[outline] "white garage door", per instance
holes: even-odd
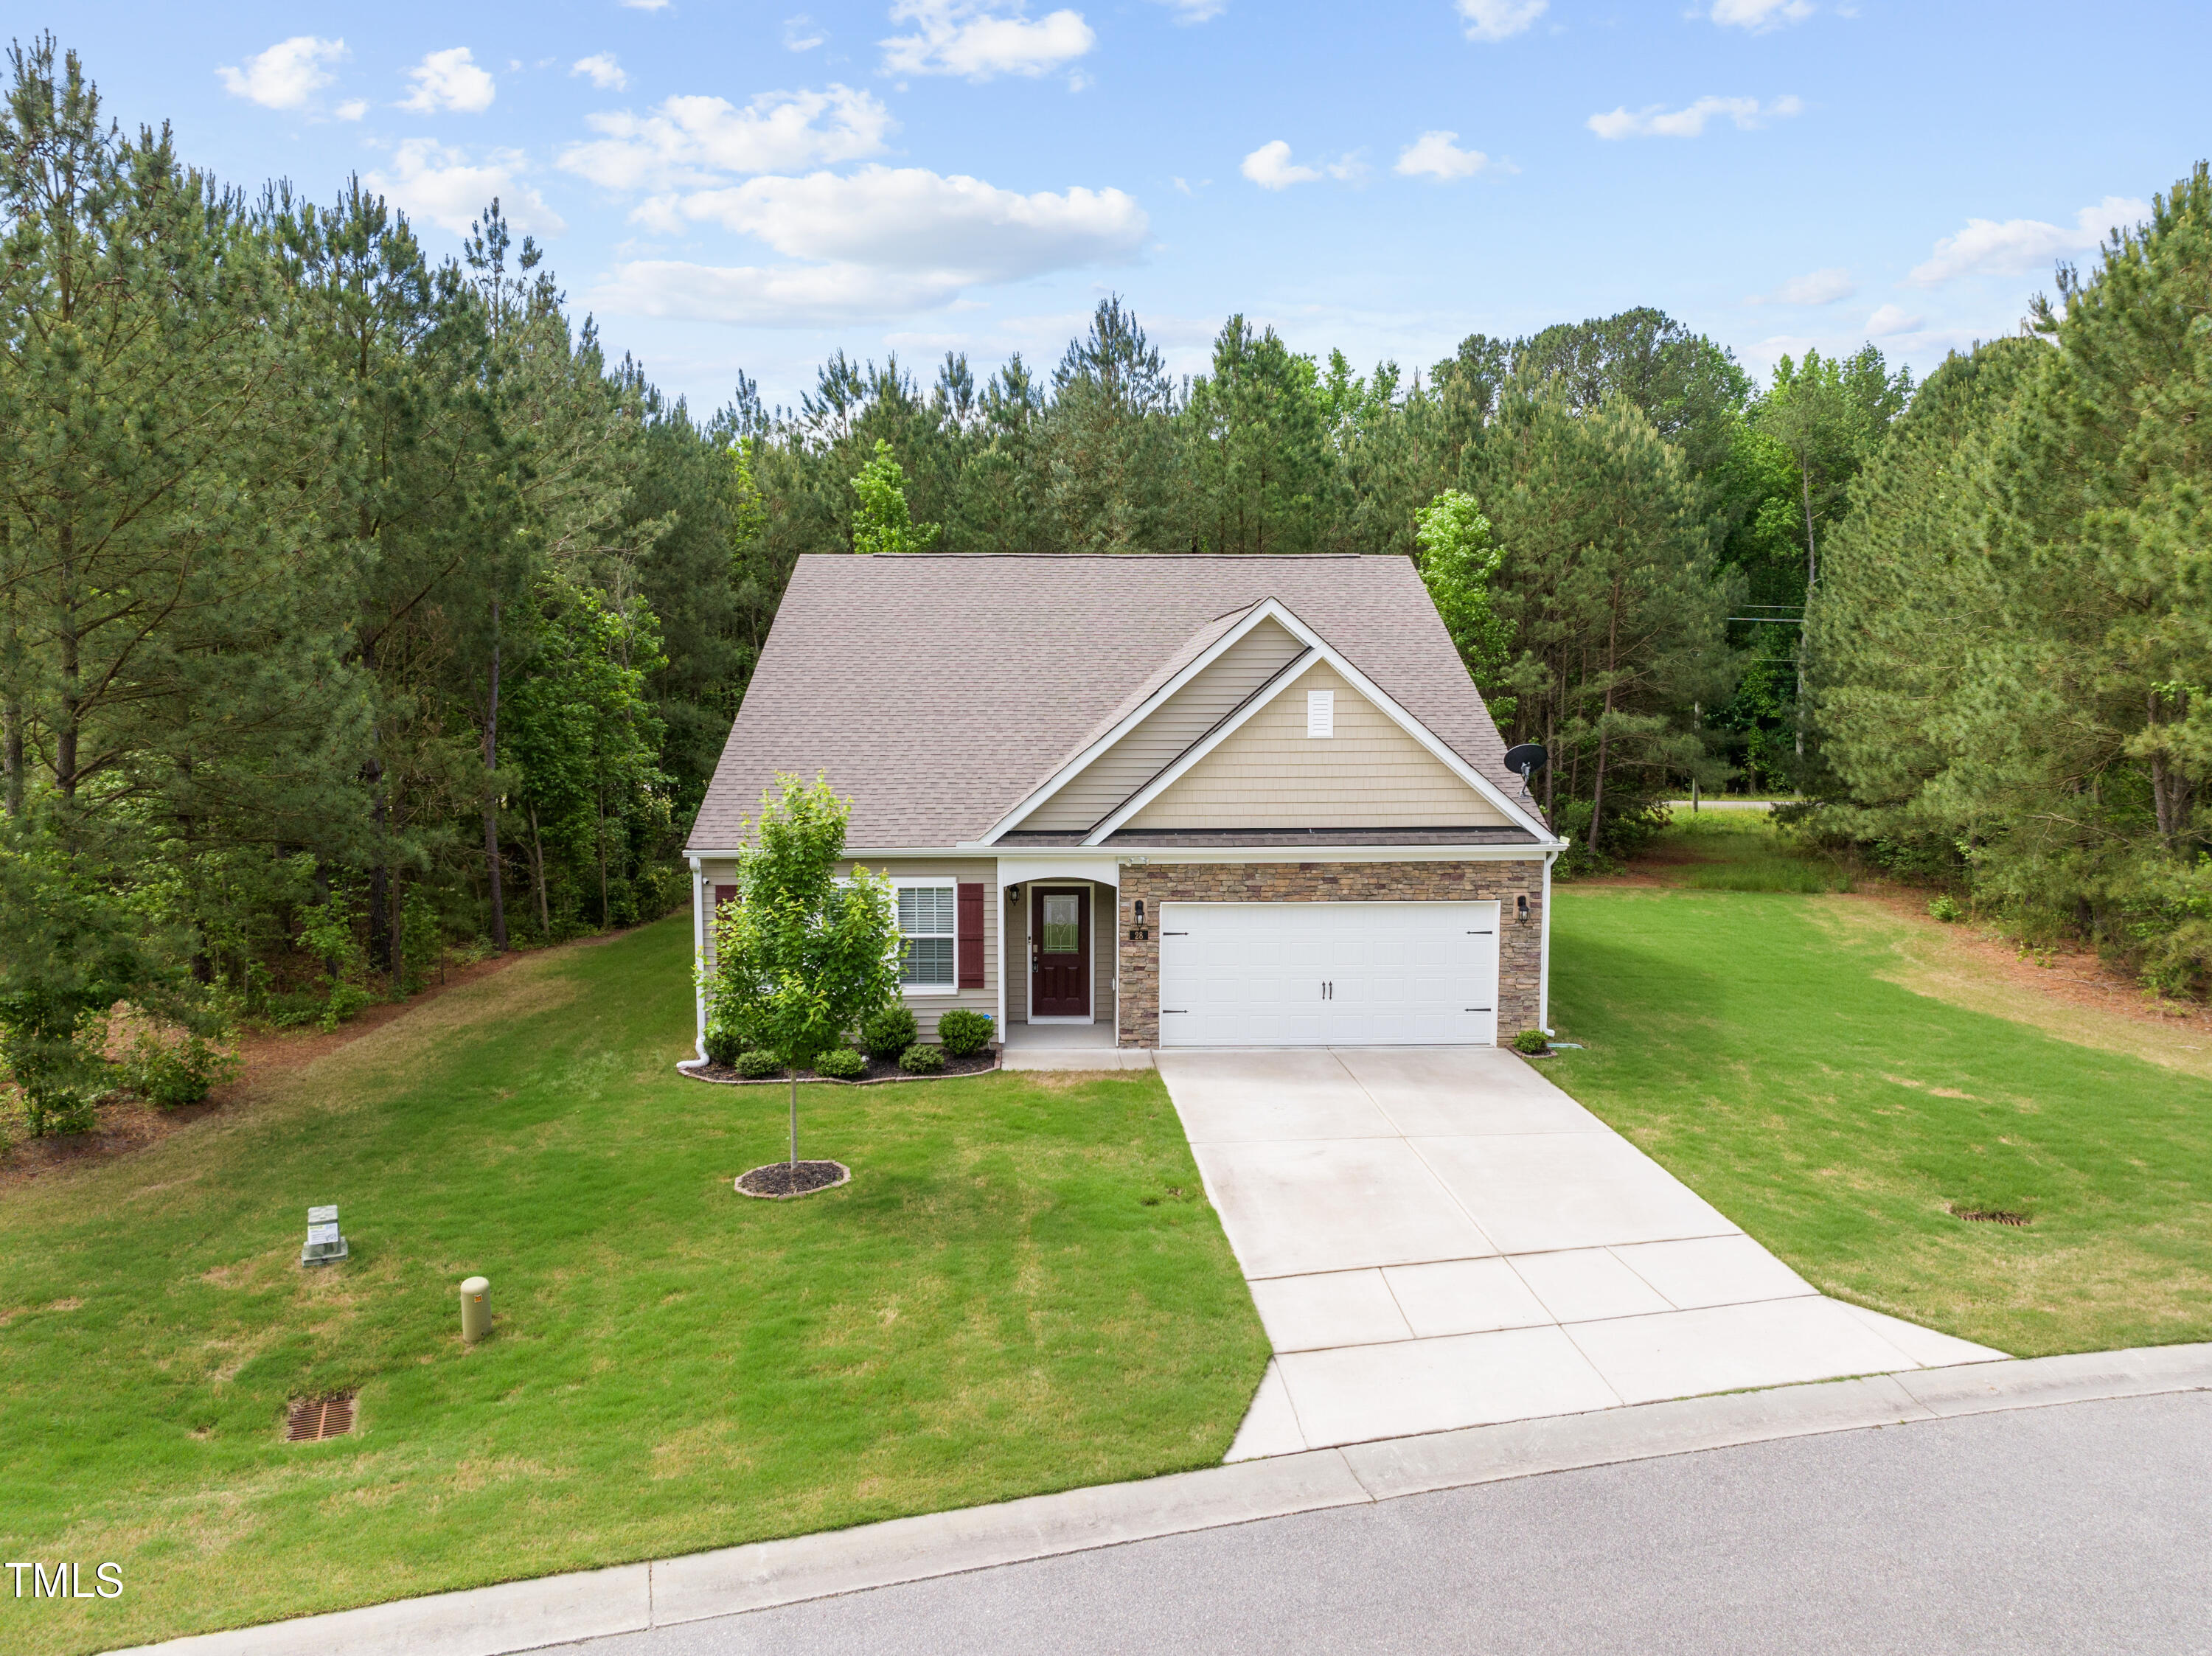
[[[1163,1046],[1241,1046],[1495,1044],[1499,905],[1494,902],[1165,903],[1160,909],[1160,1043]]]

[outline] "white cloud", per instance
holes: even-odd
[[[1656,105],[1633,112],[1622,106],[1608,113],[1592,114],[1585,124],[1602,140],[1656,136],[1688,138],[1700,136],[1708,122],[1717,117],[1729,117],[1739,129],[1750,130],[1763,126],[1770,118],[1792,117],[1802,112],[1802,100],[1788,94],[1763,106],[1756,98],[1705,96],[1680,110],[1669,112]]]
[[[2067,257],[2092,251],[2110,229],[2135,224],[2150,215],[2150,204],[2136,199],[2111,197],[2080,210],[2072,228],[2026,218],[2002,221],[1970,218],[1965,228],[1936,242],[1930,259],[1912,270],[1908,279],[1918,286],[1932,286],[1968,276],[2014,276],[2024,274]]]
[[[1827,268],[1789,279],[1779,285],[1771,294],[1754,295],[1746,302],[1755,305],[1773,304],[1814,306],[1828,305],[1852,296],[1856,291],[1856,285],[1849,270],[1842,268]]]
[[[823,171],[801,177],[771,176],[647,206],[757,237],[787,257],[951,276],[959,284],[1017,280],[1053,270],[1126,260],[1139,251],[1149,220],[1133,198],[1117,189],[1021,194],[966,176],[870,165],[845,178]]]
[[[310,34],[289,38],[246,60],[244,67],[219,67],[216,71],[228,93],[270,109],[296,109],[305,106],[313,94],[335,78],[325,67],[347,58],[349,51],[342,39],[323,39]]]
[[[1228,0],[1157,0],[1158,3],[1164,4],[1176,13],[1175,21],[1180,24],[1194,24],[1203,22],[1222,14],[1227,9]]]
[[[915,33],[882,40],[886,70],[893,74],[956,74],[980,82],[1000,74],[1041,75],[1087,54],[1097,38],[1079,11],[1062,9],[1033,21],[1024,15],[1018,0],[1009,5],[1000,0],[896,0],[890,11],[893,21],[915,24]]]
[[[619,3],[627,9],[636,9],[650,13],[655,13],[667,9],[672,0],[619,0]]]
[[[769,173],[860,159],[880,152],[893,123],[885,107],[870,94],[833,83],[825,91],[765,92],[740,110],[718,96],[672,96],[644,118],[625,112],[592,115],[586,121],[602,137],[572,146],[561,156],[560,166],[610,190],[670,189],[707,183],[716,174]]]
[[[720,267],[677,261],[635,261],[622,265],[592,301],[603,310],[779,327],[900,315],[950,306],[970,286],[1018,281],[1054,270],[1125,262],[1139,252],[1150,226],[1139,203],[1118,189],[1020,194],[968,177],[870,166],[845,179],[830,173],[754,179],[739,186],[647,203],[640,216],[715,223],[757,238],[796,264]]]
[[[1923,317],[1908,313],[1900,306],[1893,303],[1881,306],[1869,316],[1864,330],[1870,339],[1918,331],[1923,325]]]
[[[1279,191],[1296,184],[1317,180],[1323,175],[1318,169],[1290,162],[1291,148],[1285,141],[1278,139],[1264,144],[1246,156],[1239,168],[1244,177],[1265,189]]]
[[[1443,181],[1472,176],[1492,165],[1483,152],[1462,149],[1456,147],[1457,132],[1445,130],[1427,131],[1400,155],[1394,171],[1404,176],[1430,176]]]
[[[466,152],[424,137],[402,141],[394,154],[396,174],[371,172],[363,182],[413,216],[427,219],[448,231],[462,234],[496,196],[507,219],[517,230],[538,234],[562,234],[567,226],[521,175],[526,159],[520,150],[493,150],[482,161],[471,162]]]
[[[785,19],[782,27],[782,41],[787,49],[794,52],[804,52],[822,45],[827,39],[824,31],[806,15],[802,13]]]
[[[491,75],[473,63],[471,50],[465,46],[429,52],[421,64],[405,72],[415,89],[400,106],[423,114],[444,110],[473,113],[484,112],[495,100],[496,88]]]
[[[1813,15],[1816,8],[1807,0],[1715,0],[1709,15],[1712,21],[1723,27],[1740,27],[1754,33],[1763,33],[1789,23],[1801,22]]]
[[[588,77],[595,88],[621,90],[628,85],[628,76],[619,65],[615,54],[603,52],[578,60],[573,64],[569,72],[571,76],[582,76]]]
[[[1457,0],[1458,11],[1467,22],[1466,33],[1469,39],[1490,41],[1502,40],[1527,30],[1547,9],[1548,0]]]
[[[338,119],[350,122],[362,120],[370,107],[368,100],[361,99],[348,100],[337,106],[333,112]]]

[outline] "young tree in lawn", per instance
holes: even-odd
[[[889,878],[857,866],[843,879],[835,872],[844,850],[849,806],[821,776],[811,786],[783,774],[763,795],[757,822],[749,825],[736,873],[737,897],[720,908],[713,924],[714,958],[702,970],[712,1045],[720,1031],[741,1048],[773,1050],[791,1068],[790,1163],[797,1166],[797,1073],[897,996],[901,943]]]

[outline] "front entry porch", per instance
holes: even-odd
[[[1118,1048],[1114,1027],[1109,1021],[1088,1025],[1009,1023],[1004,1032],[1002,1067],[1012,1070],[1110,1070],[1153,1067],[1153,1055],[1150,1050]]]
[[[1005,1018],[1009,1048],[1025,1029],[1051,1047],[1073,1047],[1097,1044],[1111,1049],[1117,1025],[1115,886],[1073,872],[1024,870],[1019,881],[1002,877],[1000,904]]]

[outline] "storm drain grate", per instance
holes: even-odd
[[[351,1433],[354,1425],[356,1392],[349,1390],[322,1398],[296,1399],[289,1405],[284,1437],[286,1442],[317,1441]]]
[[[2031,1222],[2028,1216],[2011,1211],[1988,1210],[1966,1210],[1953,1209],[1954,1215],[1963,1221],[1977,1222],[1989,1222],[2016,1227],[2026,1227]]]

